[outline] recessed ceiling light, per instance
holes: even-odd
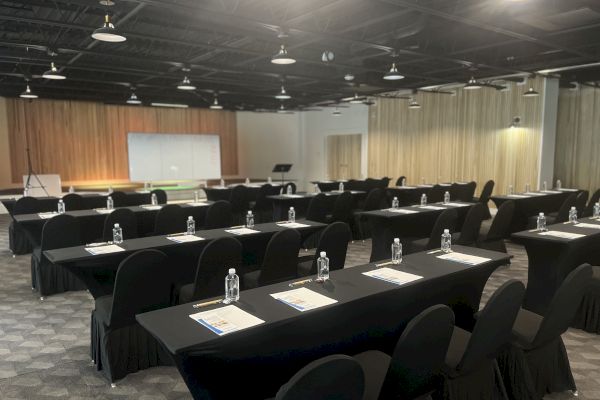
[[[480,83],[476,81],[474,77],[471,77],[468,82],[464,87],[464,89],[468,90],[472,90],[481,89],[481,87],[482,87]]]
[[[296,60],[288,55],[288,53],[285,47],[286,46],[282,44],[280,49],[278,53],[272,56],[271,62],[275,64],[284,65],[292,64],[296,62]]]
[[[219,110],[223,109],[223,106],[219,104],[218,100],[219,99],[215,96],[213,104],[210,105],[210,109],[217,110]]]
[[[384,75],[383,79],[386,80],[399,80],[404,79],[404,76],[399,73],[396,67],[395,63],[393,63],[391,69]]]
[[[285,86],[281,86],[281,90],[275,97],[276,99],[285,100],[290,99],[291,97],[286,91],[284,87]]]
[[[409,102],[409,109],[420,109],[421,107],[419,103],[414,99],[411,98]]]
[[[539,96],[539,93],[532,88],[534,87],[530,87],[528,91],[527,91],[522,95],[525,97],[535,97]]]
[[[54,63],[55,62],[51,62],[51,66],[50,70],[44,72],[42,76],[46,79],[61,80],[67,79],[66,78],[66,76],[59,73],[57,68]]]
[[[166,103],[154,102],[150,104],[153,106],[160,107],[179,108],[188,108],[189,106],[185,104],[170,103]]]
[[[32,92],[29,85],[27,83],[26,90],[20,94],[21,99],[22,98],[33,99],[38,98],[38,96]]]
[[[183,80],[178,84],[177,88],[180,90],[195,90],[196,88],[196,86],[192,85],[191,82],[187,76],[185,76]]]
[[[91,36],[95,39],[100,41],[117,43],[126,41],[126,37],[120,34],[112,23],[109,14],[106,14],[103,26],[95,30]]]
[[[141,101],[133,91],[130,96],[127,100],[126,102],[127,104],[138,105],[142,103]]]

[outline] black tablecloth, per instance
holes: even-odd
[[[457,226],[455,232],[459,232],[461,228],[467,213],[473,203],[469,203],[453,202],[466,205],[462,207],[446,206],[440,203],[427,204],[430,206],[443,207],[443,210],[437,210],[423,209],[418,206],[409,206],[400,208],[418,212],[411,214],[403,214],[385,210],[370,211],[361,213],[369,221],[372,239],[372,248],[370,260],[375,261],[386,259],[391,257],[391,251],[390,247],[394,238],[400,238],[406,252],[410,252],[409,241],[419,238],[429,237],[430,234],[437,218],[445,209],[456,209],[458,214]]]
[[[45,256],[54,264],[60,264],[67,268],[83,282],[93,296],[104,293],[104,286],[97,278],[104,272],[116,271],[120,262],[134,252],[147,249],[157,249],[166,253],[173,270],[173,284],[176,285],[193,282],[198,258],[205,245],[212,240],[223,237],[234,237],[242,242],[244,255],[244,265],[256,265],[262,260],[266,246],[272,235],[277,232],[288,228],[272,223],[256,224],[253,229],[261,232],[247,235],[236,235],[221,229],[196,231],[196,235],[207,240],[185,243],[177,243],[170,240],[165,236],[155,236],[126,240],[120,246],[126,251],[122,252],[99,255],[93,255],[86,251],[84,246],[80,246],[44,251]],[[297,221],[311,226],[297,229],[304,238],[324,228],[326,224],[303,220]],[[248,272],[241,269],[240,273]]]
[[[283,195],[268,196],[267,198],[271,200],[273,204],[273,217],[276,221],[283,220],[287,220],[288,216],[288,211],[290,207],[294,207],[297,216],[302,217],[306,215],[306,211],[311,200],[318,193],[298,193],[293,195],[281,194]],[[328,199],[327,206],[329,214],[332,211],[335,201],[342,192],[336,191],[331,191],[329,192],[324,192]],[[355,205],[366,196],[366,192],[362,191],[348,191],[353,195]]]
[[[472,313],[477,311],[484,285],[494,269],[508,261],[508,255],[477,249],[456,246],[456,250],[474,255],[490,258],[488,262],[475,266],[440,260],[434,255],[419,253],[407,256],[397,269],[424,277],[420,280],[400,286],[365,276],[363,272],[375,269],[373,265],[359,266],[331,272],[331,281],[324,284],[308,283],[307,288],[337,300],[336,304],[302,313],[272,298],[269,294],[292,289],[285,282],[242,292],[237,306],[266,322],[246,330],[219,337],[190,318],[190,314],[218,307],[212,306],[196,309],[190,304],[149,312],[136,316],[139,323],[161,342],[173,357],[195,398],[250,399],[263,399],[274,395],[279,387],[308,362],[326,355],[338,353],[352,354],[369,349],[391,350],[408,321],[429,306],[436,304],[448,304],[455,310],[458,324],[464,327],[472,325]],[[228,384],[224,376],[230,376],[236,384]]]
[[[510,233],[518,232],[527,229],[528,225],[528,218],[537,215],[541,212],[547,214],[558,211],[565,200],[574,192],[572,191],[561,191],[561,193],[547,193],[542,196],[537,196],[533,195],[525,198],[513,197],[506,195],[502,195],[492,196],[491,198],[498,208],[505,202],[510,200],[515,203],[515,209],[510,226]],[[520,196],[521,194],[516,195]]]
[[[584,228],[568,223],[562,223],[547,226],[548,230],[582,234],[587,236],[571,240],[550,236],[545,236],[536,231],[525,231],[512,234],[513,241],[524,245],[528,255],[528,281],[524,304],[525,308],[539,314],[544,315],[556,291],[570,272],[583,263],[587,262],[596,265],[600,264],[600,229]],[[600,224],[600,221],[584,217],[580,222],[587,223]]]
[[[225,187],[214,186],[203,188],[206,194],[207,199],[213,201],[224,200],[229,201],[233,187],[238,185],[230,185]],[[247,197],[246,201],[256,201],[261,185],[262,184],[239,184],[246,187],[248,189],[246,191]],[[270,184],[275,187],[280,187],[281,183],[274,182]]]

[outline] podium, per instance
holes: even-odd
[[[272,171],[274,173],[281,173],[281,181],[282,187],[284,184],[284,175],[290,171],[292,167],[292,164],[275,164]]]

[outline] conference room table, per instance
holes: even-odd
[[[524,245],[528,256],[528,278],[527,287],[523,307],[544,316],[554,295],[568,274],[582,263],[600,265],[600,220],[591,218],[581,218],[578,224],[568,223],[560,223],[547,226],[548,232],[542,232],[535,230],[528,230],[512,234],[511,238],[514,242]]]
[[[324,283],[312,282],[291,287],[292,280],[240,292],[240,300],[230,305],[248,313],[264,322],[248,328],[220,335],[190,317],[195,313],[224,309],[224,304],[196,305],[190,303],[136,315],[137,321],[162,344],[173,359],[195,399],[262,399],[274,397],[279,387],[301,368],[311,361],[330,354],[352,354],[372,349],[390,352],[407,323],[425,308],[438,304],[447,304],[455,311],[457,325],[470,329],[473,323],[473,313],[477,311],[485,283],[496,268],[508,262],[509,255],[475,248],[455,246],[450,256],[466,255],[482,257],[475,266],[439,258],[443,253],[416,253],[405,257],[399,266],[385,265],[392,271],[401,271],[422,278],[402,284],[398,284],[364,275],[370,271],[387,272],[372,263],[330,272],[330,279]],[[319,308],[302,311],[276,299],[271,295],[294,289],[309,290],[336,302]]]
[[[528,229],[528,219],[532,216],[538,215],[541,211],[547,214],[558,211],[565,200],[573,193],[579,192],[578,189],[554,189],[545,191],[533,191],[525,193],[521,193],[510,195],[499,195],[491,196],[491,199],[495,204],[498,209],[504,202],[511,200],[515,205],[515,210],[510,225],[509,232],[513,233]]]
[[[276,220],[287,220],[289,208],[294,207],[297,217],[305,216],[310,201],[319,193],[297,193],[292,195],[285,194],[275,195],[266,197],[273,203],[273,218]],[[337,191],[331,191],[329,192],[322,192],[327,198],[327,207],[330,212],[332,210],[336,199],[343,192]],[[366,191],[346,190],[352,195],[355,205],[366,196]]]
[[[420,201],[422,194],[430,195],[428,194],[434,186],[434,184],[420,184],[422,185],[410,186],[395,186],[386,188],[387,195],[391,205],[392,198],[397,196],[400,206],[407,206],[420,203]],[[452,186],[452,183],[440,183],[439,185],[443,187],[447,187],[448,191]],[[465,182],[460,184],[466,184]]]
[[[403,246],[403,250],[407,253],[411,251],[409,243],[413,240],[429,236],[437,218],[444,211],[448,209],[456,209],[458,216],[457,224],[455,232],[459,232],[468,211],[475,203],[459,202],[451,202],[447,204],[439,203],[430,203],[423,207],[419,205],[406,206],[395,209],[385,209],[362,212],[361,216],[367,219],[370,225],[372,241],[371,261],[383,259],[390,256],[390,247],[394,238],[399,238]]]
[[[257,199],[260,188],[269,182],[261,182],[257,183],[253,183],[247,184],[243,183],[239,184],[232,184],[225,186],[210,186],[202,189],[206,194],[207,199],[212,201],[216,201],[221,200],[229,201],[233,188],[237,186],[245,186],[247,189],[246,193],[247,193],[248,198],[245,200],[250,201],[254,201]],[[277,182],[272,182],[271,185],[275,188],[281,188],[282,184]]]
[[[235,227],[196,231],[194,237],[199,238],[194,241],[180,243],[174,240],[181,240],[190,239],[185,235],[161,235],[125,240],[118,245],[119,251],[96,254],[90,253],[103,246],[78,246],[44,251],[44,254],[51,263],[61,265],[69,270],[83,282],[94,297],[106,294],[106,289],[101,280],[110,271],[116,271],[120,262],[133,253],[140,250],[155,249],[162,251],[168,256],[174,285],[189,283],[194,280],[198,258],[205,246],[213,240],[224,237],[234,237],[242,243],[244,268],[239,268],[237,272],[241,274],[252,271],[246,268],[259,264],[262,260],[268,242],[275,233],[289,228],[288,222],[274,223],[257,224],[251,229],[256,232],[248,233],[239,233],[239,227]],[[306,226],[294,228],[305,238],[324,228],[327,224],[305,220],[296,221]],[[234,229],[237,233],[227,232]]]
[[[92,242],[102,237],[105,218],[109,214],[105,208],[100,208],[96,209],[91,209],[68,211],[64,214],[70,215],[76,218],[80,224],[82,239],[85,243]],[[40,244],[43,227],[48,218],[58,215],[57,213],[48,214],[46,213],[36,213],[32,214],[22,214],[13,216],[15,221],[26,233],[29,240],[34,247]],[[138,235],[142,236],[153,232],[156,215],[163,205],[137,205],[139,206],[117,207],[114,209],[125,208],[134,212],[137,220],[137,225]],[[212,202],[208,201],[204,202],[193,203],[193,202],[180,204],[187,216],[192,216],[196,222],[197,225],[201,226],[205,219],[206,211]]]

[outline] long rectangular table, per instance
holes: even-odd
[[[61,265],[69,270],[83,282],[94,297],[105,294],[105,285],[98,280],[107,272],[116,271],[120,262],[134,252],[149,249],[157,249],[167,254],[170,265],[177,266],[173,268],[173,276],[174,284],[190,283],[194,279],[198,257],[206,245],[212,240],[223,237],[234,237],[242,242],[244,255],[243,259],[245,265],[253,265],[259,263],[262,259],[266,246],[272,235],[281,230],[289,229],[283,224],[268,223],[255,225],[254,229],[257,233],[238,235],[225,231],[232,228],[205,230],[197,231],[195,235],[206,240],[184,243],[178,243],[168,239],[168,235],[155,236],[126,240],[119,245],[124,251],[113,253],[93,255],[86,250],[86,246],[79,246],[45,251],[44,254],[50,262]],[[309,226],[297,229],[302,236],[306,237],[324,228],[326,225],[318,222],[303,220],[299,222]],[[247,272],[242,268],[239,273]]]
[[[300,216],[304,216],[310,202],[318,193],[298,193],[290,195],[284,194],[270,196],[266,197],[271,200],[273,204],[273,218],[276,220],[280,220],[287,219],[288,211],[290,207],[295,207],[296,215]],[[323,192],[323,194],[327,196],[328,202],[327,206],[330,211],[332,209],[336,199],[342,192],[336,191]],[[366,196],[366,191],[346,191],[352,194],[355,204]]]
[[[417,253],[405,257],[402,264],[394,268],[423,278],[401,286],[362,275],[376,268],[373,263],[331,272],[331,280],[323,284],[314,282],[304,285],[308,289],[338,301],[337,303],[311,311],[301,312],[274,299],[270,294],[291,289],[287,282],[262,287],[242,292],[237,307],[265,321],[263,324],[237,332],[219,336],[190,318],[188,315],[224,306],[214,305],[196,309],[192,303],[136,315],[137,321],[159,341],[173,358],[188,387],[196,399],[262,399],[274,396],[279,387],[299,369],[311,361],[327,355],[339,353],[352,354],[369,349],[391,350],[408,321],[427,307],[437,304],[446,304],[453,308],[458,326],[471,327],[472,314],[477,311],[484,285],[492,272],[499,266],[507,263],[509,255],[473,248],[456,246],[454,250],[490,259],[484,263],[473,266],[436,258],[439,254]],[[223,384],[223,376],[234,377],[235,384]]]
[[[523,307],[539,314],[544,315],[554,295],[568,274],[578,266],[587,262],[597,266],[600,262],[600,220],[589,218],[582,218],[579,223],[592,224],[599,229],[581,226],[580,224],[564,223],[554,224],[547,227],[549,232],[557,232],[578,234],[583,236],[571,239],[554,236],[534,230],[518,232],[512,235],[512,240],[525,246],[528,257],[528,280],[526,293]]]
[[[384,259],[390,256],[390,247],[394,238],[399,238],[405,247],[405,252],[410,252],[411,250],[407,243],[412,240],[429,236],[437,218],[441,213],[447,209],[456,209],[458,214],[458,219],[456,231],[460,230],[468,211],[474,203],[452,202],[452,204],[459,204],[462,206],[446,205],[439,203],[434,203],[426,205],[442,208],[438,210],[423,208],[418,205],[400,207],[398,211],[392,211],[388,209],[369,211],[360,214],[368,219],[370,225],[372,240],[372,248],[370,260],[375,261]],[[404,210],[409,213],[401,213]]]
[[[265,182],[263,183],[237,184],[233,184],[225,186],[210,186],[203,189],[206,194],[208,200],[218,201],[219,200],[224,200],[229,201],[233,188],[240,185],[247,187],[247,201],[255,201],[257,198],[260,189],[262,185],[269,183]],[[281,187],[281,183],[276,182],[272,182],[271,184],[278,192]]]

